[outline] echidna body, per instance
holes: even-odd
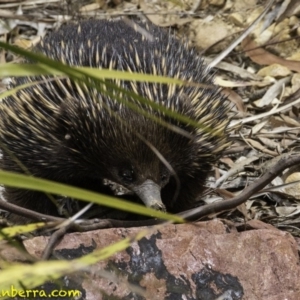
[[[135,92],[145,98],[162,105],[199,123],[199,128],[167,116],[146,104],[141,104],[127,95],[115,93],[119,97],[136,104],[150,115],[181,129],[189,133],[190,137],[181,134],[148,117],[136,112],[113,98],[114,91],[109,96],[96,90],[60,77],[19,78],[14,80],[13,87],[29,82],[38,81],[35,85],[25,88],[0,103],[0,146],[3,152],[2,169],[23,172],[16,158],[32,175],[100,192],[111,193],[110,188],[104,184],[104,179],[126,188],[133,193],[148,206],[173,212],[189,207],[203,190],[207,174],[222,152],[228,145],[228,104],[218,88],[213,87],[213,78],[206,68],[201,58],[185,44],[156,26],[122,21],[90,20],[74,24],[68,24],[46,36],[35,49],[49,57],[70,65],[112,69],[167,76],[192,82],[206,84],[207,88],[192,86],[179,86],[153,83],[112,80],[112,82],[127,90]],[[8,201],[33,210],[54,215],[58,214],[56,206],[42,193],[12,188],[5,188],[5,196]]]

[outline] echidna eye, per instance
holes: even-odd
[[[169,173],[167,171],[163,171],[160,176],[161,182],[164,184],[168,182],[169,177]]]
[[[126,170],[121,170],[119,173],[120,176],[124,182],[129,183],[133,182],[134,180],[134,173],[132,169],[124,169]]]

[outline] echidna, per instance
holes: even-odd
[[[207,87],[193,85],[179,86],[155,83],[112,80],[112,82],[127,90],[135,92],[145,98],[162,105],[199,123],[199,127],[187,124],[154,109],[147,104],[142,104],[125,94],[121,97],[137,104],[149,114],[182,130],[191,136],[183,135],[146,116],[141,115],[111,97],[99,92],[95,89],[72,82],[68,79],[59,77],[55,79],[41,76],[37,78],[14,78],[12,86],[39,81],[34,85],[30,86],[3,100],[0,105],[0,146],[3,152],[2,166],[4,170],[23,172],[15,158],[34,176],[64,183],[98,192],[113,193],[105,181],[125,188],[135,194],[145,205],[174,212],[188,208],[202,191],[209,171],[229,142],[227,128],[229,120],[228,114],[229,110],[227,101],[218,88],[213,86],[213,76],[193,49],[178,40],[171,34],[155,26],[139,21],[135,23],[122,20],[88,20],[64,25],[60,29],[49,34],[37,45],[36,50],[51,58],[71,65],[113,69],[140,73],[155,74],[177,78],[196,83],[204,83]],[[12,203],[37,211],[54,215],[58,214],[57,207],[42,193],[6,187],[5,198]]]

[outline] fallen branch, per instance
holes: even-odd
[[[178,214],[187,220],[192,221],[202,218],[210,214],[214,213],[218,213],[224,211],[233,209],[238,206],[245,202],[254,194],[260,191],[268,184],[277,176],[286,169],[295,165],[300,164],[300,154],[292,153],[293,154],[288,153],[275,158],[270,162],[271,167],[262,177],[257,180],[252,184],[246,188],[244,190],[242,193],[230,200],[226,200],[195,208],[185,212]]]

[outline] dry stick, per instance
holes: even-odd
[[[43,251],[42,255],[42,259],[45,260],[49,258],[52,253],[54,249],[58,243],[64,236],[71,227],[74,224],[68,224],[68,225],[61,228],[60,228],[52,234],[46,246]]]
[[[168,221],[160,219],[152,219],[133,221],[123,220],[107,219],[97,220],[96,222],[93,220],[87,220],[79,224],[81,232],[83,232],[101,229],[110,228],[115,228],[119,227],[126,228],[134,227],[151,226],[158,225],[164,223],[168,223],[171,221]],[[74,229],[78,229],[78,226],[77,228]]]
[[[38,221],[62,221],[66,219],[62,218],[61,218],[48,215],[36,212],[19,206],[5,201],[4,200],[0,200],[0,209],[2,209],[15,214]]]
[[[240,205],[249,199],[253,194],[258,192],[274,179],[278,175],[287,168],[291,167],[295,165],[300,164],[300,157],[299,153],[295,154],[287,154],[281,155],[281,157],[273,159],[273,166],[259,179],[256,182],[244,189],[242,193],[232,199],[203,206],[178,214],[183,217],[187,220],[195,220],[203,217],[213,213],[217,213],[228,210],[232,209]]]
[[[82,221],[77,223],[73,223],[72,229],[76,230],[85,231],[108,228],[117,227],[130,227],[149,226],[159,224],[166,220],[158,220],[154,219],[134,221],[119,220],[109,219],[99,219],[95,219]],[[1,200],[0,201],[0,208],[7,211],[36,221],[51,222],[55,222],[59,221],[62,222],[67,220],[66,218],[56,217],[49,215],[44,214],[18,206],[14,204]],[[55,224],[52,225],[55,226]]]

